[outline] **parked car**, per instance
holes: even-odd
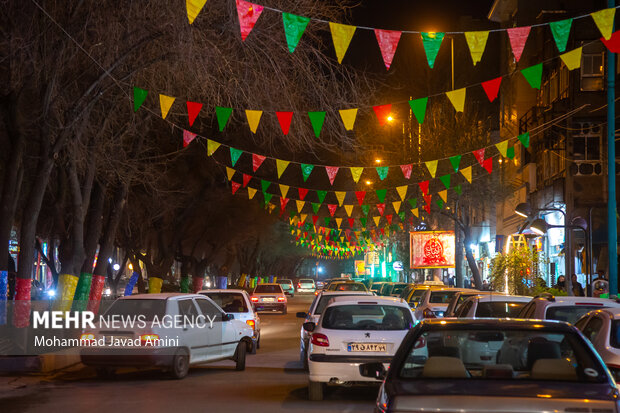
[[[409,289],[408,295],[402,297],[405,301],[409,303],[410,307],[415,308],[417,307],[423,295],[427,290],[432,289],[441,289],[446,287],[444,286],[438,286],[423,284],[419,284],[414,287]]]
[[[408,283],[400,282],[394,282],[392,288],[390,292],[390,296],[395,297],[400,297],[401,292],[409,285]]]
[[[346,296],[332,299],[321,315],[318,323],[310,322],[304,323],[303,328],[310,333],[310,345],[308,354],[309,376],[308,392],[310,400],[322,400],[325,385],[350,385],[362,382],[371,383],[375,380],[364,377],[360,374],[359,366],[366,361],[372,361],[389,364],[394,353],[413,324],[411,310],[404,301],[390,297],[356,297]]]
[[[326,281],[323,288],[325,290],[329,288],[329,287],[332,283],[345,282],[352,282],[351,278],[341,277],[339,278],[334,278],[326,280]]]
[[[418,305],[415,307],[414,314],[417,320],[421,320],[427,318],[436,318],[443,317],[451,298],[459,291],[474,291],[469,289],[462,289],[446,287],[432,287],[425,291],[424,291],[420,298]]]
[[[462,318],[515,318],[526,304],[531,301],[532,297],[526,296],[520,296],[500,294],[473,295],[466,299],[456,312],[455,317]]]
[[[233,314],[235,319],[244,322],[253,329],[253,339],[256,344],[252,349],[253,354],[260,348],[260,319],[257,312],[255,312],[249,295],[245,290],[235,289],[214,289],[200,291],[197,293],[208,297],[213,301],[228,314]]]
[[[297,292],[300,293],[313,293],[315,292],[317,288],[313,279],[299,279],[297,285]]]
[[[380,291],[382,287],[386,282],[378,281],[380,282],[372,282],[370,290],[371,291],[378,295],[379,295],[379,291]]]
[[[315,283],[316,288],[315,292],[316,294],[316,290],[322,290],[324,288],[325,284],[325,282],[321,280],[317,280]]]
[[[390,296],[394,285],[394,283],[390,282],[384,282],[381,287],[381,288],[377,293],[377,295],[382,296]]]
[[[579,318],[590,311],[609,307],[620,308],[620,303],[610,299],[603,298],[565,296],[555,296],[546,293],[535,297],[521,310],[517,317],[521,318],[546,320],[545,319],[564,321],[571,323],[575,323]]]
[[[264,284],[260,284],[256,286],[251,296],[251,301],[254,307],[255,311],[279,311],[283,314],[287,314],[287,299],[280,285],[276,283],[266,283]]]
[[[585,337],[589,339],[609,369],[616,381],[620,381],[620,309],[614,308],[608,308],[606,309],[594,310],[581,317],[575,324]]]
[[[350,297],[374,295],[367,291],[321,291],[315,298],[311,304],[307,313],[305,312],[299,312],[296,314],[297,318],[305,318],[304,322],[309,322],[318,323],[321,314],[332,298],[347,296]],[[308,361],[307,352],[309,345],[309,334],[302,326],[301,330],[300,349],[300,359],[306,371],[308,367]]]
[[[102,317],[107,323],[100,321],[97,328],[83,331],[81,339],[92,343],[80,349],[81,362],[86,365],[95,367],[99,376],[111,376],[118,367],[156,367],[167,371],[175,378],[180,379],[186,376],[190,367],[199,364],[228,359],[236,362],[236,370],[244,370],[246,352],[252,350],[253,343],[253,329],[243,321],[235,320],[233,315],[226,313],[208,297],[197,294],[162,293],[158,294],[142,294],[122,297],[113,302]],[[111,323],[114,317],[137,320],[130,325],[128,321],[115,328]],[[174,320],[169,325],[165,320]],[[175,317],[183,321],[175,322]],[[140,345],[131,344],[136,342]]]
[[[366,287],[363,283],[355,282],[340,282],[331,284],[326,291],[367,291]]]
[[[538,412],[618,412],[618,392],[614,381],[593,348],[575,328],[565,323],[535,320],[475,319],[424,320],[408,333],[392,360],[389,370],[380,361],[360,365],[360,372],[365,377],[383,380],[375,405],[375,412],[461,412],[465,413],[516,412],[531,413]],[[467,358],[461,349],[470,342],[492,342],[494,347],[499,346],[501,354],[484,364]],[[512,350],[510,354],[504,352],[509,346]]]
[[[295,289],[292,280],[288,279],[278,279],[277,282],[281,287],[285,294],[292,296],[290,297],[294,297]]]
[[[454,317],[455,313],[463,302],[470,297],[479,295],[494,294],[499,294],[494,292],[488,291],[459,291],[451,298],[444,314],[444,317]]]

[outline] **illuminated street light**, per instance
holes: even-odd
[[[535,220],[534,220],[530,226],[531,230],[538,235],[543,235],[547,232],[548,228],[548,225],[545,220],[539,218]]]
[[[390,123],[394,121],[394,118],[391,114],[387,116],[387,121]]]
[[[367,185],[371,185],[372,183],[372,181],[368,180],[366,180],[365,183]]]
[[[532,208],[530,204],[526,202],[526,203],[519,203],[515,209],[515,213],[520,216],[527,218],[531,216],[533,212]]]
[[[375,158],[375,163],[379,164],[383,161],[382,160],[377,158],[376,160]]]

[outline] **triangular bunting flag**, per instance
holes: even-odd
[[[580,67],[581,65],[581,59],[583,46],[578,48],[571,51],[560,55],[560,57],[569,70],[571,71]]]
[[[406,165],[402,165],[400,166],[402,171],[405,178],[406,179],[410,179],[412,170],[412,164],[408,164]]]
[[[176,98],[161,94],[159,95],[161,114],[162,118],[165,119],[172,105]]]
[[[376,190],[376,193],[378,200],[379,198],[379,202],[383,203],[385,199],[387,191],[387,189],[379,189],[381,190]]]
[[[485,148],[483,148],[473,151],[472,152],[475,157],[481,166],[484,160],[485,152]]]
[[[337,205],[333,204],[329,204],[327,205],[330,215],[331,216],[333,217],[336,211],[337,207]]]
[[[206,2],[206,0],[186,0],[187,18],[188,16],[189,24],[192,24],[204,6]]]
[[[558,49],[562,53],[565,51],[573,19],[571,18],[565,20],[550,22],[549,25]]]
[[[260,120],[261,117],[263,112],[259,110],[247,110],[245,111],[248,124],[252,133],[256,133]]]
[[[147,90],[138,87],[134,87],[133,89],[134,97],[134,112],[138,112],[137,111],[141,106],[144,102],[147,96],[148,92]]]
[[[264,199],[264,203],[266,207],[267,206],[272,198],[273,196],[274,195],[269,193],[263,192]]]
[[[305,201],[297,200],[296,201],[297,209],[298,213],[301,213],[305,204]]]
[[[446,91],[446,96],[447,96],[457,112],[463,112],[466,94],[466,88],[463,88],[447,92]]]
[[[532,88],[540,89],[541,85],[542,75],[542,63],[537,64],[521,70],[522,75],[524,76]]]
[[[306,17],[294,15],[289,13],[284,12],[282,15],[284,27],[285,35],[288,47],[289,52],[293,53],[306,28],[307,24],[309,23],[310,19]]]
[[[530,137],[529,132],[526,132],[518,136],[519,141],[520,141],[525,148],[528,148],[530,144]]]
[[[314,214],[318,214],[321,204],[319,203],[311,203],[311,204]]]
[[[424,122],[426,107],[427,107],[428,97],[423,97],[425,98],[421,98],[409,101],[409,105],[419,124],[421,124]]]
[[[413,208],[415,209],[411,209],[412,214],[416,217],[419,217],[419,213],[418,208]]]
[[[342,206],[345,198],[346,192],[342,191],[337,191],[336,190],[335,195],[338,201],[339,206]]]
[[[399,213],[400,208],[402,203],[401,201],[395,201],[393,202],[392,203],[395,213]]]
[[[446,202],[447,202],[447,190],[443,190],[443,191],[438,192],[438,194],[443,201]]]
[[[390,69],[391,64],[400,38],[402,33],[400,31],[384,30],[376,29],[374,30],[378,44],[379,45],[386,69]]]
[[[353,209],[353,205],[344,205],[345,210],[347,214],[347,216],[349,216],[350,218]]]
[[[267,191],[271,184],[271,183],[272,182],[261,179],[261,186],[262,192],[266,192]]]
[[[310,164],[301,164],[301,170],[303,175],[303,179],[305,183],[306,182],[312,171],[314,167],[314,165]]]
[[[438,160],[432,160],[434,161],[429,161],[425,162],[425,164],[432,178],[435,178],[438,162]]]
[[[428,193],[429,187],[429,181],[427,180],[428,181],[419,182],[418,184],[420,188],[423,195],[425,195]]]
[[[202,103],[186,101],[187,108],[188,114],[188,121],[190,126],[192,126],[200,111],[203,105]]]
[[[616,8],[608,8],[592,13],[591,12],[591,16],[605,40],[609,40],[611,38],[613,27]]]
[[[356,29],[356,26],[347,25],[330,22],[329,21],[329,25],[336,54],[338,62],[341,63],[348,48]]]
[[[337,224],[337,228],[340,229],[342,221],[342,218],[335,218],[336,224]]]
[[[489,34],[489,31],[476,31],[472,32],[464,32],[465,36],[471,55],[474,65],[476,65],[481,59],[484,52]]]
[[[438,32],[439,33],[431,32],[422,32],[421,35],[423,43],[424,48],[430,68],[434,67],[435,60],[440,48],[443,39],[446,33]]]
[[[299,196],[301,200],[304,200],[308,192],[308,189],[304,188],[298,188],[298,190]]]
[[[485,159],[482,165],[485,170],[490,174],[492,173],[493,164],[492,162],[493,158],[487,158],[489,159]]]
[[[388,173],[388,166],[384,166],[386,167],[376,167],[376,170],[378,175],[381,180],[383,180],[387,177]]]
[[[252,159],[253,171],[256,172],[260,166],[261,166],[265,159],[265,156],[260,155],[256,154],[252,154]]]
[[[388,223],[388,225],[391,225],[392,224],[392,220],[393,216],[392,214],[389,214],[385,216]]]
[[[240,30],[242,41],[245,41],[247,37],[250,33],[261,14],[263,10],[263,6],[254,4],[241,0],[236,0],[238,19],[239,17]]]
[[[280,198],[281,216],[285,209],[287,204],[288,204],[289,200],[290,199],[282,197]]]
[[[603,37],[600,39],[610,52],[615,53],[620,53],[620,30],[613,33],[612,34],[609,40],[607,40]]]
[[[432,200],[432,195],[428,194],[423,196],[424,200],[427,205],[430,205]]]
[[[359,180],[363,171],[363,167],[352,167],[348,169],[350,169],[352,177],[355,183],[357,183]]]
[[[235,173],[235,170],[229,167],[226,167],[227,177],[229,181],[231,180]]]
[[[463,194],[462,193],[462,189],[461,185],[458,185],[454,187],[455,192],[459,195]]]
[[[441,182],[442,182],[446,189],[450,189],[451,175],[449,174],[445,175],[444,175],[439,178]]]
[[[515,150],[514,146],[510,147],[509,147],[507,151],[506,157],[510,159],[514,159],[515,155]]]
[[[316,191],[318,199],[320,203],[323,203],[327,194],[327,191],[321,190],[317,190],[319,191]]]
[[[417,198],[412,198],[407,201],[410,205],[411,208],[416,208],[417,206]]]
[[[450,162],[455,172],[458,172],[460,164],[461,156],[462,155],[457,155],[450,157]]]
[[[392,104],[387,104],[383,105],[373,106],[373,109],[379,122],[380,126],[384,126],[388,121],[388,117],[390,116],[391,108]]]
[[[307,217],[307,214],[301,214],[300,217],[300,223],[304,223]]]
[[[472,170],[471,166],[468,167],[460,170],[461,173],[470,184],[472,181]]]
[[[312,217],[313,224],[315,227],[318,220],[318,216],[314,215]]]
[[[490,80],[482,82],[482,86],[490,102],[493,102],[497,98],[499,91],[502,79],[501,75],[500,77]]]
[[[183,146],[185,147],[189,145],[195,138],[197,135],[189,131],[185,130],[183,132]]]
[[[248,195],[249,199],[253,199],[254,195],[256,194],[257,190],[251,187],[248,187]]]
[[[251,175],[243,174],[243,185],[244,189],[248,185],[252,178],[252,176]]]
[[[356,191],[355,194],[357,198],[358,202],[360,206],[362,205],[366,194],[366,191]]]
[[[375,225],[378,227],[379,226],[380,218],[379,216],[374,216],[373,219],[375,223]]]
[[[331,218],[332,217],[324,217],[324,220],[325,226],[329,226],[329,225]]]
[[[233,108],[221,107],[217,107],[217,105],[215,109],[216,111],[216,115],[218,123],[219,131],[222,133],[232,113]]]
[[[408,187],[407,185],[403,185],[405,186],[400,186],[396,188],[397,192],[400,197],[402,201],[404,201],[407,193]]]
[[[287,135],[289,132],[292,119],[293,115],[293,112],[276,112],[276,115],[278,119],[281,129],[284,135]]]
[[[325,111],[318,111],[316,112],[308,112],[308,116],[309,116],[314,133],[316,138],[319,138],[323,125],[325,119],[326,113]]]
[[[232,166],[234,167],[242,153],[243,153],[243,151],[235,148],[230,147],[231,163]]]
[[[334,180],[338,172],[339,168],[340,167],[334,166],[326,166],[325,169],[329,179],[331,185],[333,185]]]
[[[280,179],[283,173],[286,169],[290,162],[288,161],[277,159],[276,158],[276,163],[278,179],[279,177]]]
[[[508,140],[506,140],[495,144],[495,145],[498,150],[503,157],[506,157],[507,150],[508,148]]]
[[[442,199],[436,199],[436,202],[440,210],[441,209],[442,209],[445,203],[446,202]]]
[[[281,193],[282,197],[285,198],[288,192],[289,188],[289,186],[281,184],[279,184],[279,186]]]
[[[207,139],[207,148],[208,156],[212,156],[216,150],[220,147],[220,143],[214,141],[209,139]]]
[[[370,208],[371,207],[367,204],[363,204],[365,205],[361,205],[361,208],[364,215],[367,216],[369,212]]]
[[[430,203],[424,205],[424,208],[428,215],[429,214],[431,213],[431,207]]]
[[[347,109],[339,110],[340,115],[344,126],[346,130],[350,131],[353,130],[355,122],[358,109],[356,108],[352,108],[354,109]]]
[[[354,220],[355,222],[354,218],[348,218],[348,222],[350,227],[353,228],[354,226]]]
[[[509,39],[513,53],[516,62],[519,62],[521,56],[526,42],[530,32],[531,28],[530,26],[519,27],[511,28],[507,29]]]

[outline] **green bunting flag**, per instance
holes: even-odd
[[[441,32],[436,33],[432,32],[421,32],[422,39],[424,48],[430,68],[434,67],[435,60],[441,45],[443,39],[445,34]]]
[[[550,28],[557,46],[558,50],[562,53],[566,50],[567,43],[573,19],[569,17],[569,19],[562,20],[549,23]]]
[[[387,189],[381,189],[376,191],[377,197],[378,198],[380,203],[383,203],[385,199],[387,191]]]
[[[261,186],[262,192],[266,192],[271,184],[271,183],[272,182],[261,179]]]
[[[314,167],[314,165],[310,164],[301,164],[301,168],[304,182],[306,182],[312,171]]]
[[[325,111],[319,111],[317,112],[308,112],[308,115],[310,119],[314,132],[316,138],[319,138],[323,125],[325,119],[326,113]]]
[[[413,199],[409,199],[408,202],[410,205],[412,209],[418,208],[417,207],[417,198],[411,198]]]
[[[454,187],[455,192],[459,195],[463,194],[462,193],[462,189],[461,185],[458,185]]]
[[[293,53],[306,28],[307,24],[309,23],[310,19],[306,17],[294,15],[289,13],[282,13],[285,35],[288,47],[290,53]]]
[[[313,211],[315,215],[319,213],[318,212],[320,208],[321,204],[319,203],[311,203]]]
[[[367,216],[369,212],[370,206],[366,204],[364,205],[362,205],[361,208],[364,215]]]
[[[512,147],[508,148],[506,155],[507,158],[512,159],[515,157],[515,149],[513,145]]]
[[[317,192],[317,195],[320,203],[323,203],[327,193],[327,191],[320,190],[315,192]]]
[[[365,217],[359,219],[361,224],[363,225],[361,226],[365,228],[367,225],[367,218]]]
[[[222,107],[217,107],[216,105],[215,111],[216,109],[216,113],[219,129],[221,133],[224,129],[231,115],[233,110],[232,108]]]
[[[520,141],[525,148],[528,148],[530,144],[530,137],[529,132],[526,132],[518,136],[519,141]]]
[[[263,192],[265,206],[267,206],[272,198],[273,196],[274,195],[269,193]]]
[[[242,150],[231,147],[230,146],[231,164],[234,167],[237,162],[239,158],[243,152]]]
[[[376,170],[378,175],[381,180],[384,180],[387,176],[389,167],[385,166],[386,167],[376,167]]]
[[[451,188],[450,187],[451,175],[449,174],[445,174],[447,175],[444,175],[439,178],[446,188],[447,189]]]
[[[442,199],[438,198],[436,201],[437,205],[438,205],[439,209],[442,209],[444,205],[444,201]]]
[[[428,100],[428,97],[417,99],[408,101],[412,111],[417,119],[418,123],[422,124],[424,120],[426,108]]]
[[[542,63],[537,64],[521,70],[522,75],[524,76],[532,88],[540,89],[541,85],[542,75]]]
[[[133,88],[134,96],[134,112],[138,112],[137,111],[144,102],[147,96],[148,92],[149,91],[136,87]]]
[[[399,213],[398,214],[398,215],[400,219],[400,220],[404,222],[405,220],[405,213],[404,211]]]
[[[456,155],[451,157],[450,158],[450,162],[455,172],[458,172],[461,159],[461,155]]]
[[[324,217],[325,226],[328,226],[330,222],[330,217]]]

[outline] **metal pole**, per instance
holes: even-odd
[[[607,204],[608,232],[609,286],[610,295],[618,295],[617,240],[616,203],[616,197],[615,132],[615,55],[608,50],[607,55],[607,136],[608,158],[608,200]],[[608,7],[615,7],[616,0],[608,0]]]
[[[454,90],[454,51],[453,42],[453,38],[451,35],[451,82],[452,90]]]

